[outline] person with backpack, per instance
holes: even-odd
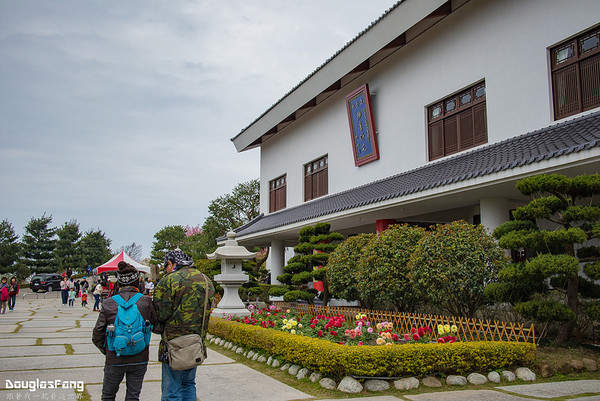
[[[159,322],[151,299],[138,291],[140,276],[138,269],[127,263],[122,261],[118,263],[117,278],[119,285],[119,293],[105,300],[92,334],[92,341],[101,352],[106,356],[105,361],[102,394],[102,401],[115,400],[120,384],[125,376],[126,379],[126,401],[139,399],[140,394],[149,358],[149,345],[152,328]]]
[[[211,306],[215,293],[214,287],[210,279],[196,268],[192,258],[180,250],[167,251],[164,260],[165,269],[167,273],[155,287],[153,300],[155,305],[159,322],[159,326],[155,328],[155,332],[162,334],[159,350],[158,359],[162,364],[162,380],[161,385],[162,401],[196,401],[196,385],[195,380],[196,366],[202,362],[206,356],[205,336],[210,316]],[[180,347],[181,343],[173,344],[184,339],[194,338],[195,343]],[[188,368],[182,368],[175,362],[181,362],[180,357],[187,359],[183,365],[193,365]],[[189,355],[179,353],[181,349],[190,349]],[[178,357],[174,357],[174,351],[178,351]]]
[[[1,278],[0,287],[0,314],[5,314],[8,301],[9,297],[9,287],[7,283],[7,277],[3,277]]]

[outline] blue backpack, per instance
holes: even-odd
[[[120,295],[116,295],[111,298],[118,304],[118,309],[113,328],[112,326],[107,327],[107,342],[108,350],[116,352],[117,356],[125,356],[138,354],[146,348],[150,343],[152,325],[145,321],[138,309],[136,302],[142,297],[142,293],[136,293],[127,303]]]

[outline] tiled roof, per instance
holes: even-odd
[[[247,224],[236,229],[238,237],[292,224],[363,206],[466,180],[565,155],[600,146],[600,111],[591,114],[467,152],[402,173],[342,192],[323,197],[313,201],[266,215],[261,215]]]

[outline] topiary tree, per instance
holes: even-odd
[[[326,267],[327,275],[327,279],[331,296],[351,301],[359,301],[361,305],[366,308],[373,308],[373,301],[367,295],[359,290],[358,285],[360,274],[359,269],[362,265],[359,261],[361,260],[363,250],[375,236],[375,234],[362,234],[350,237],[338,245],[336,249],[330,254]]]
[[[531,197],[531,201],[513,212],[514,221],[504,223],[493,232],[503,248],[523,251],[530,256],[525,262],[509,266],[500,272],[500,281],[486,289],[486,293],[498,301],[511,302],[519,313],[538,322],[562,322],[556,338],[557,343],[562,343],[570,339],[573,333],[577,317],[582,312],[586,312],[594,319],[600,319],[600,304],[589,301],[589,297],[598,299],[599,287],[581,274],[579,265],[584,264],[583,271],[588,278],[594,280],[600,279],[600,248],[591,242],[600,237],[600,209],[597,198],[600,193],[600,174],[571,177],[554,174],[530,177],[517,183],[517,189],[523,194]],[[545,299],[550,291],[562,294],[563,300],[554,301]]]
[[[464,221],[456,221],[449,224],[438,224],[421,239],[412,256],[410,263],[414,273],[413,282],[419,293],[423,295],[429,302],[440,306],[445,311],[455,316],[473,317],[478,309],[485,303],[484,286],[497,279],[497,272],[507,264],[507,258],[505,253],[481,225],[472,225]]]
[[[288,260],[287,264],[283,269],[285,273],[277,277],[280,282],[288,286],[293,290],[292,294],[284,294],[284,300],[291,302],[294,300],[304,300],[312,303],[318,290],[309,287],[308,283],[314,280],[322,281],[323,289],[322,288],[323,303],[326,305],[329,299],[329,293],[326,272],[326,268],[320,268],[326,264],[330,253],[337,247],[336,242],[344,239],[342,234],[335,232],[330,232],[330,223],[319,223],[314,226],[303,227],[299,232],[299,243],[294,249],[296,255]]]
[[[414,311],[423,301],[424,297],[417,291],[412,280],[413,272],[409,264],[410,257],[425,234],[424,228],[404,224],[391,226],[380,234],[373,237],[364,247],[358,262],[358,270],[356,274],[356,288],[366,302],[372,305],[384,306],[390,304],[400,311]]]

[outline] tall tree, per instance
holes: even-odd
[[[6,219],[0,222],[0,274],[14,274],[17,268],[16,262],[18,261],[20,246],[18,240],[19,236],[15,232],[13,225]]]
[[[209,205],[209,215],[202,226],[203,234],[211,248],[216,248],[216,239],[226,234],[228,231],[243,225],[258,216],[260,212],[260,187],[259,180],[255,179],[244,183],[238,184],[233,190],[231,194],[227,194],[212,201]]]
[[[72,220],[64,223],[56,232],[58,238],[56,242],[56,246],[54,253],[57,265],[59,270],[66,271],[68,267],[75,269],[84,267],[84,263],[83,256],[79,247],[79,242],[81,235],[79,228],[79,225],[76,220]]]
[[[80,247],[84,260],[84,264],[94,267],[106,262],[113,256],[110,248],[111,240],[99,229],[97,230],[90,230],[84,233],[84,234],[80,241]]]
[[[499,273],[500,282],[491,284],[485,293],[499,301],[513,303],[517,312],[538,322],[562,322],[556,340],[558,344],[568,341],[573,333],[576,321],[581,314],[586,312],[594,319],[600,319],[600,303],[592,301],[600,297],[600,288],[590,280],[600,280],[600,249],[597,245],[597,240],[600,236],[600,206],[597,199],[600,194],[600,174],[571,177],[554,174],[529,177],[517,183],[517,189],[524,195],[531,196],[531,200],[527,205],[517,208],[513,213],[514,220],[504,223],[493,232],[503,248],[525,252],[528,257],[524,262],[511,265]],[[582,263],[584,276],[580,270]],[[554,294],[554,299],[548,296]]]
[[[52,215],[48,216],[44,213],[41,218],[36,218],[32,217],[25,228],[25,233],[22,239],[22,264],[29,269],[32,273],[55,272],[57,268],[56,260],[54,257],[54,252],[56,244],[56,228],[48,227],[52,220]]]
[[[120,247],[113,253],[118,254],[123,251],[128,254],[131,258],[139,262],[141,260],[142,252],[142,246],[141,244],[139,245],[134,242],[132,244]]]
[[[186,230],[181,225],[176,225],[172,226],[167,226],[157,232],[154,236],[155,239],[151,253],[152,263],[157,264],[163,262],[164,256],[167,251],[176,249],[178,248],[185,252],[187,248],[186,245]]]

